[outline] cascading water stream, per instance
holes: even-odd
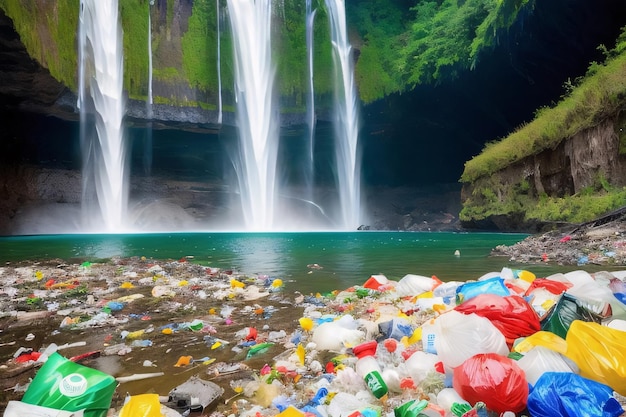
[[[315,126],[316,119],[315,114],[314,86],[313,51],[313,26],[316,10],[312,10],[312,0],[306,0],[306,41],[307,49],[309,92],[308,90],[307,108],[308,142],[308,161],[307,171],[305,175],[308,189],[312,188],[314,169],[314,148]],[[313,192],[309,192],[310,198]]]
[[[217,38],[217,64],[218,90],[218,116],[217,123],[222,124],[223,111],[222,110],[222,91],[221,68],[221,31],[220,22],[221,18],[220,7],[220,0],[216,0]]]
[[[152,159],[152,135],[153,125],[152,121],[153,117],[153,64],[152,41],[151,7],[154,3],[154,0],[150,0],[148,8],[148,67],[148,95],[146,105],[146,116],[147,120],[146,129],[146,137],[143,158],[144,174],[151,175]]]
[[[108,232],[123,230],[127,199],[126,168],[126,151],[122,128],[122,122],[124,114],[122,36],[118,15],[118,1],[81,0],[79,20],[79,84],[78,101],[81,123],[81,145],[83,156],[83,228]]]
[[[342,217],[342,223],[345,228],[353,230],[360,225],[360,162],[358,152],[358,136],[359,132],[358,119],[358,105],[351,46],[348,39],[344,0],[325,0],[329,14],[335,69],[335,120],[337,176]]]
[[[276,190],[276,165],[278,146],[278,113],[274,107],[273,89],[275,72],[273,67],[271,53],[271,21],[272,15],[271,0],[227,0],[233,36],[235,67],[235,84],[237,104],[237,115],[242,161],[235,162],[241,196],[244,219],[248,230],[271,230],[274,218],[274,209]]]

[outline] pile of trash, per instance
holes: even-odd
[[[530,271],[505,268],[468,282],[441,282],[438,278],[409,274],[396,281],[375,274],[359,285],[325,294],[285,294],[282,281],[265,276],[248,277],[178,261],[187,266],[184,278],[175,273],[185,265],[142,265],[140,274],[128,269],[101,279],[116,283],[87,291],[79,320],[66,312],[64,332],[103,328],[117,333],[102,346],[68,359],[61,355],[61,346],[50,344],[37,350],[24,349],[6,362],[5,371],[20,360],[34,365],[35,375],[21,398],[9,401],[3,416],[14,417],[37,411],[41,416],[82,415],[91,417],[168,416],[201,414],[214,416],[402,417],[539,416],[623,416],[626,412],[626,272],[571,272],[538,278]],[[151,353],[160,348],[176,361],[158,372],[110,375],[89,365],[94,357],[139,357],[152,368]],[[140,299],[152,299],[152,308],[170,316],[182,304],[188,314],[138,327],[145,315],[128,306]],[[173,379],[181,372],[186,380],[165,392],[153,387],[133,394],[129,388],[133,381]],[[202,347],[198,354],[176,355],[172,335],[193,335],[194,343]],[[21,283],[5,280],[0,296]],[[142,290],[120,297],[119,288],[124,286]],[[50,315],[58,316],[58,310],[45,310]]]

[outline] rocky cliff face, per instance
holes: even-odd
[[[492,214],[481,220],[465,221],[463,225],[469,228],[485,228],[509,231],[539,231],[555,227],[552,223],[527,218],[525,210],[528,206],[545,197],[566,197],[575,195],[588,188],[601,187],[601,181],[613,187],[626,187],[626,155],[623,148],[623,143],[626,136],[626,115],[622,108],[619,113],[563,141],[556,147],[528,157],[497,172],[490,176],[484,176],[469,184],[464,185],[462,191],[462,201],[467,205],[484,207],[506,205],[511,208],[508,212]]]
[[[33,59],[29,55],[14,28],[12,21],[0,10],[0,106],[5,107],[14,107],[25,110],[42,111],[47,111],[65,91],[65,87],[51,76],[47,70],[43,68]]]

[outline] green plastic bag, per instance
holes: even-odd
[[[66,411],[75,411],[84,410],[84,417],[106,417],[111,404],[112,397],[116,387],[116,382],[113,377],[100,371],[72,362],[57,353],[53,353],[36,374],[22,399],[24,403]]]
[[[541,330],[551,332],[565,339],[571,325],[573,321],[577,320],[600,323],[602,321],[602,317],[589,309],[578,299],[566,293],[564,293],[556,305],[541,323]]]

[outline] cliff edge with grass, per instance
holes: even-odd
[[[589,221],[626,205],[626,90],[626,27],[614,49],[605,51],[606,60],[602,63],[592,62],[586,75],[565,85],[566,93],[555,106],[538,110],[534,119],[502,140],[487,144],[481,153],[466,163],[461,179],[463,184],[461,220],[464,227],[503,230],[546,231],[565,224],[575,224]]]

